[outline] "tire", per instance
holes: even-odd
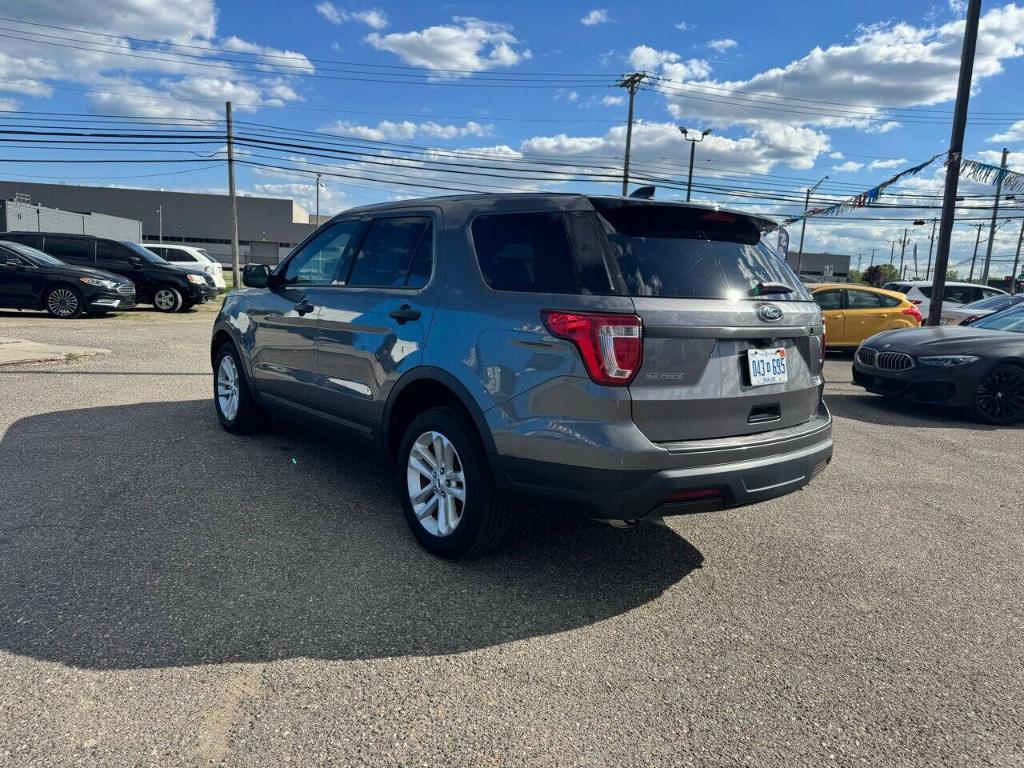
[[[265,414],[253,399],[239,354],[232,343],[226,342],[218,349],[214,359],[213,392],[214,404],[218,419],[225,430],[234,434],[247,434],[257,431],[265,422]]]
[[[47,291],[43,304],[45,309],[52,317],[64,319],[71,319],[80,317],[83,313],[85,304],[82,295],[76,288],[66,285],[57,285]]]
[[[153,295],[153,305],[159,312],[172,313],[177,312],[182,309],[184,302],[182,294],[178,288],[170,285],[161,285],[156,288]]]
[[[436,556],[453,559],[482,555],[497,546],[508,531],[512,508],[498,496],[485,458],[486,453],[474,426],[461,414],[451,408],[437,407],[420,414],[408,426],[401,442],[396,469],[396,478],[407,523],[421,546]],[[438,466],[437,457],[440,453],[444,461]],[[439,470],[435,481],[434,468]]]
[[[976,389],[971,409],[975,417],[986,423],[996,425],[1007,425],[1024,420],[1024,368],[1013,364],[1005,363],[996,366],[983,376]]]

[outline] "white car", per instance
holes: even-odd
[[[1005,295],[1005,291],[987,286],[962,282],[946,282],[943,300],[943,307],[955,308],[997,295]],[[931,281],[894,281],[882,285],[883,289],[896,291],[905,295],[907,299],[917,306],[926,324],[929,313],[932,287]]]
[[[1024,293],[1014,295],[996,295],[965,305],[953,305],[948,308],[944,305],[941,315],[942,325],[956,325],[976,320],[1015,305],[1024,301]]]
[[[223,268],[216,260],[211,257],[205,249],[176,244],[158,243],[141,243],[142,246],[168,261],[174,264],[202,270],[212,277],[216,287],[221,291],[225,290],[226,284],[223,275]]]

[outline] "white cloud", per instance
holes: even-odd
[[[378,7],[359,11],[348,11],[339,7],[329,0],[323,0],[314,7],[317,11],[332,24],[339,25],[351,20],[358,21],[376,30],[380,30],[389,26],[389,20],[386,13]]]
[[[877,169],[887,169],[898,168],[910,165],[910,161],[906,158],[893,158],[895,159],[877,160],[873,160],[867,165],[868,169],[874,170]]]
[[[567,95],[567,100],[572,101],[578,100],[579,96],[578,92],[574,90],[570,90]]]
[[[841,164],[833,166],[833,170],[840,172],[854,172],[858,171],[864,167],[864,164],[856,161],[847,161]]]
[[[235,52],[253,54],[261,66],[272,70],[275,66],[285,65],[287,71],[297,71],[312,73],[315,69],[307,57],[300,53],[263,46],[246,41],[234,36],[230,36],[220,41],[219,47]]]
[[[769,120],[803,125],[871,128],[880,133],[900,127],[883,108],[927,106],[951,102],[955,96],[960,62],[964,21],[960,20],[936,26],[914,26],[905,22],[879,24],[860,28],[852,42],[813,48],[808,54],[782,67],[770,68],[746,80],[704,80],[666,93],[671,113],[678,120],[693,115],[714,120],[717,125],[759,125]],[[1024,55],[1024,7],[1012,4],[990,9],[981,19],[974,72],[975,89],[980,88],[986,79],[1003,71],[1004,61]],[[816,104],[801,100],[834,103]]]
[[[451,139],[463,137],[484,137],[493,134],[493,126],[479,123],[475,121],[469,121],[462,125],[444,124],[431,121],[425,122],[399,121],[382,121],[375,126],[362,125],[346,121],[337,121],[320,129],[323,132],[375,141],[402,140],[409,140],[419,136],[442,139]]]
[[[586,26],[593,26],[606,23],[611,20],[608,11],[603,9],[594,9],[589,12],[583,17],[580,19],[580,23]]]
[[[842,159],[846,156],[842,152],[838,151],[834,151],[828,154],[829,159]]]
[[[625,98],[622,96],[607,95],[602,98],[601,103],[602,105],[607,107],[620,106],[624,104]]]
[[[703,78],[710,74],[711,70],[710,64],[704,59],[691,59],[684,61],[680,55],[671,51],[657,49],[644,45],[639,45],[632,50],[629,57],[629,61],[633,69],[656,72],[660,69],[660,75],[675,80],[686,80],[694,78]]]
[[[393,53],[410,65],[428,68],[446,77],[464,77],[472,73],[500,67],[510,67],[533,56],[528,49],[515,49],[520,42],[513,34],[509,25],[485,21],[476,18],[454,17],[452,24],[434,26],[418,31],[383,35],[373,32],[364,39],[375,48]]]
[[[696,25],[690,25],[685,21],[681,21],[673,25],[675,29],[681,31],[686,31],[694,29]]]
[[[714,39],[707,42],[706,47],[713,50],[717,53],[721,54],[726,52],[729,50],[738,46],[738,44],[736,40],[728,38],[723,38],[721,39]]]
[[[994,135],[987,139],[991,142],[1007,142],[1007,143],[1024,141],[1024,121],[1019,121],[1012,124],[1008,130]]]

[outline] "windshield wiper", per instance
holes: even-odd
[[[759,282],[756,286],[757,295],[792,293],[794,290],[793,288],[785,284],[777,282]]]

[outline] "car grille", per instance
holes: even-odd
[[[118,294],[125,295],[135,295],[135,289],[133,285],[127,284],[119,284],[116,290]]]
[[[882,352],[877,355],[876,365],[880,370],[899,371],[907,370],[913,367],[914,363],[912,358],[909,354],[894,352]]]
[[[870,366],[874,366],[875,364],[877,354],[876,350],[864,347],[861,347],[858,351],[858,358],[861,363]]]

